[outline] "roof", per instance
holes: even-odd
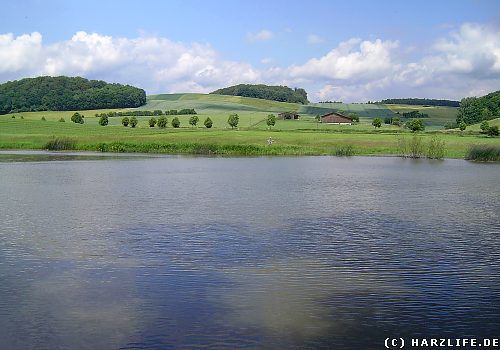
[[[348,119],[352,121],[354,119],[350,117],[338,112],[331,112],[321,116],[321,118],[332,116],[340,117]]]

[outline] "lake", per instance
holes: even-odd
[[[22,152],[15,155],[0,154],[0,348],[6,349],[382,349],[386,338],[498,338],[500,326],[500,164],[485,164],[454,160],[439,161],[360,157],[213,158],[170,156],[146,157],[102,157],[86,155]]]

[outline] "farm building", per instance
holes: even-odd
[[[278,118],[283,120],[287,119],[294,120],[298,120],[299,118],[299,114],[295,112],[282,112],[278,114]]]
[[[321,121],[321,123],[332,124],[347,125],[351,125],[352,123],[352,118],[349,117],[338,112],[331,112],[320,117]]]

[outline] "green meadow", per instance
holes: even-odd
[[[136,128],[121,126],[121,117],[110,117],[108,126],[100,126],[94,114],[112,111],[126,111],[127,109],[80,111],[85,117],[85,124],[75,124],[70,121],[73,111],[29,112],[4,115],[0,116],[0,149],[44,149],[49,141],[59,138],[71,139],[72,148],[82,150],[125,152],[191,153],[234,155],[394,155],[398,154],[398,137],[412,137],[411,133],[399,127],[383,124],[379,130],[370,125],[374,117],[397,116],[394,112],[410,110],[408,106],[391,106],[368,104],[347,104],[327,103],[304,105],[233,96],[194,94],[167,94],[150,96],[147,104],[137,110],[163,110],[194,108],[200,120],[195,128],[189,125],[189,115],[180,115],[181,127],[175,129],[169,124],[174,116],[167,116],[169,123],[166,129],[148,127],[148,121],[151,117],[138,117],[139,122]],[[448,131],[430,127],[420,136],[425,143],[433,137],[437,137],[446,143],[446,157],[463,158],[471,145],[487,145],[500,146],[500,138],[491,138],[479,133],[479,126],[471,126],[466,132]],[[318,123],[314,117],[333,110],[356,113],[361,116],[360,123],[352,126],[329,125]],[[430,120],[440,125],[455,119],[455,112],[445,107],[429,107],[410,106],[429,114]],[[298,120],[277,120],[275,126],[270,129],[265,121],[268,114],[276,114],[283,111],[298,111],[302,117]],[[237,129],[231,129],[227,123],[228,116],[235,112],[241,117]],[[208,116],[213,120],[213,126],[210,130],[204,127],[203,122]],[[270,136],[274,141],[271,146],[266,143]],[[66,122],[59,122],[62,117]],[[492,121],[493,126],[498,121]]]

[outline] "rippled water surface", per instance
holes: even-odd
[[[2,349],[189,349],[193,348],[306,349],[381,349],[386,337],[459,337],[498,338],[500,326],[500,164],[473,164],[462,160],[414,161],[395,158],[343,158],[321,157],[283,158],[196,158],[176,157],[100,159],[73,159],[57,156],[15,162],[9,158],[0,163],[0,336]]]

